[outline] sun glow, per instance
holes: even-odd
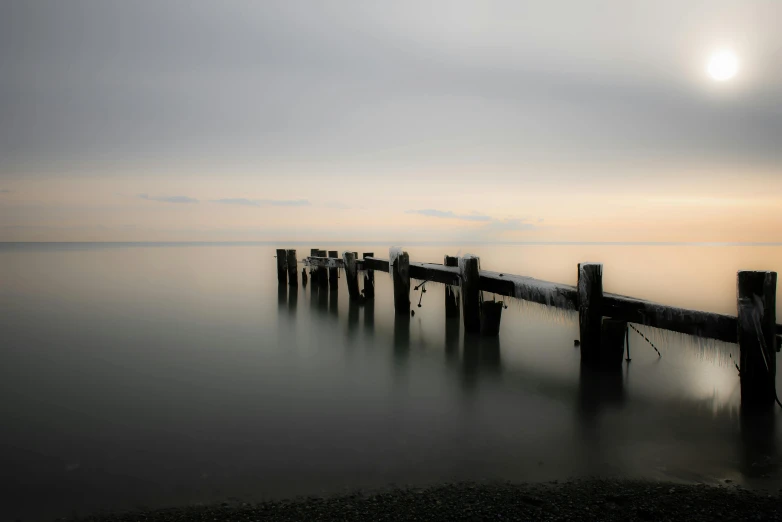
[[[716,52],[711,56],[706,70],[713,80],[720,82],[728,81],[736,75],[738,71],[738,59],[735,53],[729,50],[721,50]]]

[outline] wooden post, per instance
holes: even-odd
[[[365,299],[374,299],[375,295],[374,284],[374,270],[366,270],[364,278],[364,287],[363,292]],[[374,253],[363,253],[363,258],[365,259],[370,257],[374,257]]]
[[[460,310],[459,307],[459,294],[458,287],[451,285],[446,285],[445,290],[445,313],[446,317],[459,317]],[[444,266],[455,267],[459,266],[457,257],[449,256],[444,256]]]
[[[325,267],[318,267],[317,271],[318,275],[318,282],[321,287],[328,287],[328,269]],[[327,258],[327,250],[317,250],[318,257]]]
[[[627,322],[615,319],[603,318],[601,325],[601,342],[599,356],[600,366],[607,368],[621,368],[625,347],[625,339],[627,331]]]
[[[328,269],[329,275],[329,285],[330,289],[334,291],[338,289],[338,268],[334,267]],[[328,254],[329,258],[338,258],[338,251],[329,251]]]
[[[278,280],[279,285],[287,285],[287,257],[286,250],[282,249],[277,249],[276,252]]]
[[[461,293],[463,320],[465,332],[474,333],[480,332],[481,328],[481,303],[482,297],[480,289],[480,261],[478,257],[461,257],[460,264],[461,288]]]
[[[308,281],[308,277],[306,272],[306,268],[303,268],[302,271],[302,280],[303,286],[307,287],[306,286]]]
[[[776,348],[775,330],[776,326],[776,294],[777,274],[773,272],[751,271],[739,271],[738,276],[738,342],[740,350],[740,380],[742,409],[760,409],[773,407],[775,399]]]
[[[318,268],[316,268],[310,267],[310,275],[312,279],[312,284],[315,288],[318,284]],[[313,257],[317,257],[320,250],[316,249],[311,249],[310,256]]]
[[[348,288],[349,296],[351,301],[357,301],[361,299],[361,296],[358,283],[358,274],[356,262],[356,255],[352,252],[343,252],[343,259],[345,267],[345,276]]]
[[[481,305],[481,334],[485,336],[495,336],[499,335],[501,317],[503,306],[503,301],[484,301]]]
[[[407,252],[401,252],[394,260],[390,255],[390,261],[394,264],[388,268],[392,272],[394,291],[394,303],[396,316],[408,316],[410,313],[410,301],[409,297],[410,289],[409,262],[409,256]]]
[[[289,286],[298,286],[297,262],[296,253],[296,249],[290,249],[286,251],[287,266],[288,272]]]
[[[580,342],[581,355],[583,360],[590,362],[599,360],[602,314],[603,289],[602,282],[602,264],[590,263],[580,263],[578,267],[578,283]]]

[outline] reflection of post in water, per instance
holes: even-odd
[[[318,286],[318,308],[321,312],[326,313],[328,312],[328,299],[329,295],[328,286],[328,273],[324,267],[319,274],[319,285],[312,285],[313,287]]]
[[[776,438],[776,416],[774,411],[758,412],[753,412],[743,409],[740,415],[741,432],[740,437],[740,469],[743,475],[748,478],[767,478],[778,470],[780,461],[777,457]]]
[[[476,384],[480,375],[491,378],[490,376],[499,374],[501,370],[501,362],[500,341],[498,336],[486,337],[465,332],[464,339],[463,362],[463,376],[462,385],[465,390],[473,389]]]
[[[359,311],[360,307],[359,304],[354,301],[349,301],[348,320],[348,336],[351,337],[357,332],[359,321]]]
[[[318,304],[318,300],[319,290],[317,280],[313,278],[315,277],[315,274],[312,270],[310,273],[313,279],[310,285],[310,310],[313,315],[317,312]]]
[[[287,301],[288,289],[287,280],[285,284],[280,283],[278,287],[278,304],[279,308],[283,308],[287,306]]]
[[[291,313],[295,313],[297,305],[298,293],[298,285],[294,285],[289,288],[288,304],[288,308]]]
[[[454,362],[458,360],[459,354],[459,339],[460,325],[459,316],[454,317],[446,317],[445,324],[445,346],[446,360],[450,362]]]
[[[329,295],[329,314],[337,318],[338,314],[338,304],[339,298],[338,300],[339,295],[335,288],[331,288]],[[321,291],[325,292],[325,288]]]
[[[397,363],[405,362],[409,356],[410,346],[410,315],[396,315],[394,319],[394,332],[393,336],[394,348],[394,357]]]
[[[374,300],[370,299],[365,301],[363,308],[364,308],[364,328],[365,332],[374,332]]]
[[[603,367],[597,366],[582,358],[580,368],[578,392],[578,415],[582,428],[590,429],[594,427],[596,419],[602,408],[608,405],[621,405],[624,400],[624,386],[621,366]]]
[[[464,342],[462,361],[462,388],[466,391],[472,390],[475,386],[480,364],[480,339],[479,335],[469,333],[465,331],[463,342]]]
[[[494,336],[488,337],[482,336],[480,340],[480,364],[481,368],[493,374],[499,374],[501,371],[501,357],[499,336]]]

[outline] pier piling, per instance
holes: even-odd
[[[285,249],[277,249],[276,252],[277,269],[278,279],[278,283],[281,285],[287,285],[287,255]]]
[[[410,300],[409,296],[410,290],[409,257],[408,253],[403,251],[397,254],[395,260],[392,252],[390,259],[394,265],[389,269],[393,271],[394,300],[395,314],[401,316],[408,316],[410,313]]]
[[[445,285],[445,313],[446,317],[459,317],[460,312],[459,303],[460,297],[458,287],[451,285]],[[444,266],[451,267],[458,267],[459,265],[457,257],[445,255],[444,260]]]
[[[290,249],[286,251],[286,256],[288,273],[289,285],[292,286],[298,286],[297,262],[296,253],[296,249]]]
[[[463,320],[465,331],[471,333],[478,333],[481,329],[481,306],[480,273],[480,258],[472,256],[468,256],[460,259],[461,293]]]
[[[364,287],[363,291],[365,299],[374,299],[375,295],[374,286],[374,271],[370,269],[366,269],[364,277]],[[363,259],[371,258],[374,257],[374,253],[363,253]]]
[[[603,311],[603,306],[602,264],[594,263],[579,263],[578,268],[578,285],[577,283],[581,355],[583,360],[590,363],[599,360],[601,334]]]
[[[776,294],[777,276],[776,272],[751,271],[739,271],[737,285],[738,309],[738,341],[740,352],[740,383],[742,408],[757,409],[773,407],[775,398],[776,352]]]

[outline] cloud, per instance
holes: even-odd
[[[147,194],[143,193],[137,195],[138,198],[151,201],[155,201],[169,203],[198,203],[199,200],[186,196],[150,196]]]
[[[217,203],[234,205],[258,207],[272,206],[283,207],[294,207],[309,206],[310,202],[307,200],[281,200],[259,199],[235,198],[225,198],[224,199],[210,200],[214,203]]]
[[[525,219],[503,219],[505,220],[494,219],[484,228],[487,230],[502,232],[507,231],[517,231],[534,230],[538,228],[537,225]],[[543,220],[538,220],[539,224]]]
[[[488,222],[492,221],[492,217],[478,214],[458,215],[451,211],[445,211],[433,209],[422,209],[420,210],[410,210],[406,213],[413,214],[417,214],[432,217],[470,221]]]

